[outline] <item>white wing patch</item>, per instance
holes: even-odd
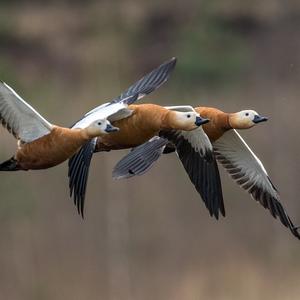
[[[182,136],[184,139],[188,141],[192,148],[203,156],[208,151],[212,152],[213,148],[209,139],[202,128],[202,126],[199,127],[191,131],[176,131],[178,132],[178,136]],[[173,111],[186,112],[196,112],[194,108],[192,106],[186,105],[184,106],[165,106],[165,108]]]
[[[229,173],[234,180],[242,187],[250,193],[253,199],[259,202],[264,208],[269,210],[274,219],[278,217],[283,225],[289,228],[293,235],[299,239],[300,239],[300,234],[297,228],[293,223],[283,206],[280,200],[279,194],[269,178],[265,169],[261,162],[251,150],[239,134],[234,130],[230,130],[215,142],[213,144],[216,157]]]
[[[213,148],[209,139],[201,127],[198,128],[191,131],[184,131],[166,130],[160,132],[160,136],[168,140],[174,144],[176,152],[188,175],[191,181],[202,198],[211,216],[215,216],[218,220],[220,212],[225,217],[225,211],[222,193],[221,183],[217,164],[213,154]]]
[[[132,115],[134,111],[130,109],[126,108],[122,108],[124,109],[121,109],[115,113],[109,116],[108,119],[111,122],[117,121],[122,119],[127,118]]]
[[[205,133],[201,126],[191,131],[180,131],[180,135],[184,137],[195,151],[203,155],[208,151],[212,151],[213,148],[210,141],[208,137]]]
[[[71,127],[74,128],[84,128],[88,127],[91,123],[99,119],[107,119],[110,121],[115,121],[123,118],[125,114],[127,118],[133,112],[127,108],[128,106],[127,104],[120,102],[119,103],[115,103],[107,105],[102,105],[94,109],[90,112],[89,112],[80,120]]]
[[[194,108],[191,106],[188,105],[184,106],[165,106],[165,108],[173,111],[186,112],[196,112]]]
[[[5,127],[17,138],[24,142],[30,142],[50,133],[52,129],[52,125],[45,119],[33,108],[27,103],[11,88],[6,84],[4,82],[0,82],[0,120]]]
[[[252,151],[242,138],[237,132],[236,130],[228,130],[223,136],[213,143],[213,145],[217,158],[223,165],[234,179],[245,189],[251,192],[251,187],[256,186],[269,194],[275,198],[279,198],[279,195],[271,182],[265,169],[262,163]]]

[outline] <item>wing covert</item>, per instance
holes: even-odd
[[[0,82],[0,121],[4,127],[16,137],[24,142],[30,142],[50,133],[52,129],[52,125],[45,119],[32,107],[21,98],[13,89],[3,82]]]

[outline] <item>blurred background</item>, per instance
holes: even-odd
[[[281,223],[258,205],[221,170],[227,216],[217,221],[211,218],[175,155],[164,156],[146,176],[124,181],[116,181],[111,178],[112,167],[127,151],[116,151],[94,155],[88,186],[85,219],[79,217],[68,194],[67,163],[45,171],[0,173],[0,299],[42,299],[141,299],[145,300],[160,299],[184,300],[207,299],[299,299],[300,287],[300,244]],[[251,108],[269,117],[269,121],[241,134],[264,163],[291,217],[296,224],[300,223],[299,151],[300,67],[300,2],[295,0],[214,1],[210,0],[162,1],[46,1],[2,1],[0,7],[0,78],[12,86],[31,104],[52,123],[69,126],[88,110],[117,96],[137,79],[172,56],[179,58],[176,70],[167,84],[143,101],[166,105],[184,104],[212,106],[230,112]],[[13,137],[1,128],[0,160],[4,161],[13,155],[16,143]]]

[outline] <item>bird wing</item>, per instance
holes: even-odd
[[[70,196],[71,198],[73,194],[74,203],[77,207],[78,213],[84,216],[84,212],[85,196],[88,177],[91,160],[96,146],[97,138],[93,138],[92,140],[87,142],[84,146],[81,147],[77,154],[76,154],[69,160],[68,164],[69,168],[68,174],[69,180]]]
[[[213,143],[214,151],[217,159],[223,166],[237,183],[239,185],[251,194],[252,198],[260,203],[264,208],[268,209],[274,218],[278,217],[284,226],[288,227],[297,238],[300,238],[297,228],[295,227],[280,201],[280,198],[277,190],[271,181],[262,163],[249,147],[236,130],[228,130],[223,136]]]
[[[191,131],[164,131],[160,133],[160,136],[167,139],[172,142],[175,146],[177,154],[191,181],[202,198],[211,215],[218,219],[220,213],[225,217],[225,209],[223,199],[221,182],[218,168],[209,139],[201,127]]]
[[[5,127],[18,139],[26,143],[30,142],[50,133],[52,129],[52,125],[45,119],[32,107],[21,98],[13,89],[3,82],[0,82],[0,121],[4,127]]]
[[[165,108],[170,110],[184,112],[196,112],[194,108],[192,106],[186,105],[180,105],[178,106],[165,106]]]
[[[115,103],[111,105],[105,106],[104,106],[100,109],[94,110],[93,112],[86,115],[81,119],[74,124],[71,128],[85,128],[89,126],[92,122],[101,119],[107,119],[110,121],[115,121],[131,115],[132,114],[132,110],[128,109],[128,105],[126,103],[120,102],[119,103]],[[137,94],[131,97],[132,98],[137,98]]]
[[[142,78],[129,87],[128,89],[119,96],[111,101],[103,104],[95,108],[88,112],[78,121],[71,127],[76,128],[82,128],[89,125],[93,120],[104,118],[107,118],[111,121],[115,121],[131,115],[132,111],[126,108],[131,104],[149,94],[160,87],[164,83],[168,80],[176,64],[176,58],[172,58],[153,70]]]
[[[138,146],[134,148],[117,163],[114,168],[112,175],[114,179],[126,179],[138,175],[142,175],[146,173],[160,157],[165,147],[169,142],[167,139],[156,136],[151,139],[143,144]]]
[[[126,91],[116,98],[109,102],[101,105],[97,107],[86,113],[82,119],[77,122],[77,123],[81,122],[85,119],[92,115],[96,115],[98,114],[107,116],[112,115],[116,113],[118,109],[124,109],[138,100],[151,93],[160,87],[164,83],[168,80],[176,64],[176,58],[172,58],[161,65],[147,74],[142,78],[129,87]],[[123,118],[121,114],[120,119]]]
[[[121,95],[110,102],[111,103],[125,102],[129,105],[133,103],[132,99],[130,99],[130,95],[139,94],[137,100],[138,100],[151,93],[157,89],[168,80],[170,76],[176,65],[177,59],[174,57],[169,60],[165,62],[155,69],[136,82],[132,85],[124,92]]]

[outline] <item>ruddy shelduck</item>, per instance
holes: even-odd
[[[19,96],[13,89],[3,82],[0,82],[0,120],[3,126],[7,128],[18,140],[18,148],[14,156],[0,165],[0,171],[11,171],[37,169],[46,169],[57,165],[68,159],[77,152],[79,148],[92,138],[104,135],[119,129],[111,125],[107,118],[94,118],[82,128],[71,129],[57,126],[50,123]]]
[[[297,229],[292,222],[282,204],[277,190],[271,181],[267,172],[262,163],[249,147],[236,130],[237,129],[247,129],[252,127],[261,122],[267,121],[266,117],[261,116],[256,112],[252,110],[245,110],[235,113],[226,113],[215,108],[203,107],[196,107],[195,110],[204,117],[210,120],[209,124],[202,125],[204,130],[211,142],[213,146],[215,156],[218,162],[223,165],[234,180],[243,188],[251,194],[252,198],[260,203],[264,208],[268,209],[274,218],[279,218],[283,225],[289,228],[293,235],[300,239],[300,235]],[[199,183],[197,180],[199,173],[205,182],[205,170],[200,170],[197,160],[198,149],[194,147],[192,142],[189,150],[183,149],[180,144],[172,143],[162,137],[157,137],[134,149],[117,164],[114,169],[113,174],[114,178],[127,178],[136,175],[144,174],[163,153],[168,153],[176,151],[192,182],[197,187]],[[194,132],[186,132],[186,140],[191,140],[191,135]]]

